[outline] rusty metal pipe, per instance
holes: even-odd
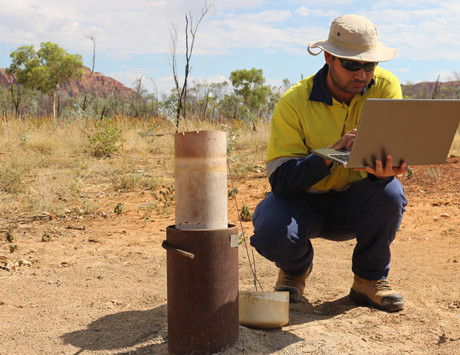
[[[165,245],[167,252],[167,272],[168,348],[170,354],[212,354],[229,348],[235,344],[238,339],[239,332],[238,285],[238,227],[228,224],[228,228],[211,230],[190,230],[178,229],[174,226],[169,226],[166,231],[167,239]]]
[[[172,251],[178,254],[186,257],[192,259],[194,259],[194,254],[188,252],[174,247],[168,244],[167,240],[165,240],[164,242],[163,240],[162,246],[164,249]]]

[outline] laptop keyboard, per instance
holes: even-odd
[[[331,157],[344,162],[347,162],[349,158],[350,154],[348,153],[346,154],[330,154]]]

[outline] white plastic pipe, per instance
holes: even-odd
[[[180,229],[221,229],[228,228],[227,193],[226,133],[222,131],[207,130],[175,134],[175,200],[176,204],[175,217],[175,228]]]

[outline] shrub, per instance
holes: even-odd
[[[246,206],[246,205],[242,207],[242,209],[240,213],[240,217],[241,221],[246,222],[248,222],[252,220],[253,214],[250,210],[248,206]]]
[[[18,163],[13,161],[13,162],[2,164],[0,166],[0,190],[8,193],[15,194],[23,192],[25,188],[24,179],[29,170],[24,166]]]
[[[116,124],[113,119],[105,119],[95,124],[95,131],[88,135],[89,145],[89,152],[94,156],[99,158],[106,157],[110,157],[114,153],[118,153],[121,148],[121,142],[122,130]]]

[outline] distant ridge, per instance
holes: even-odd
[[[63,85],[62,90],[66,92],[69,96],[74,97],[80,94],[88,93],[90,92],[99,97],[105,98],[112,94],[116,95],[123,98],[129,98],[133,95],[134,91],[118,81],[112,78],[97,72],[95,72],[91,75],[91,70],[87,67],[83,65],[83,74],[80,81],[74,80],[67,84]],[[8,77],[4,69],[0,69],[0,86],[8,89],[10,85],[16,82],[16,79]]]
[[[453,97],[445,97],[448,98],[458,98],[458,94],[452,92],[456,89],[460,89],[460,81],[449,81],[447,82],[422,82],[414,84],[410,84],[402,85],[403,94],[412,97],[428,98],[432,98],[433,94],[436,91],[451,89]]]

